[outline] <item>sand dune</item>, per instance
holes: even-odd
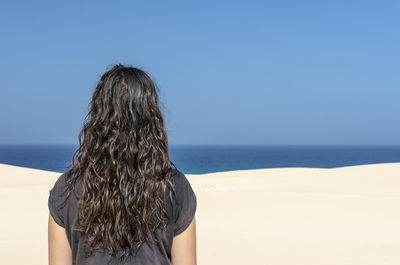
[[[196,211],[198,264],[219,264],[328,265],[400,265],[400,163],[387,163],[345,167],[332,169],[290,168],[243,170],[187,176],[198,198],[198,207]],[[32,169],[0,164],[0,201],[2,220],[0,231],[0,254],[3,264],[47,264],[47,224],[48,212],[47,205],[48,191],[61,173]]]

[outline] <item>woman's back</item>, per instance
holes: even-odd
[[[177,200],[170,200],[169,195],[165,198],[168,213],[171,217],[171,221],[166,227],[166,231],[160,228],[156,230],[157,239],[161,242],[151,242],[143,244],[135,256],[130,257],[124,264],[171,264],[171,250],[174,237],[179,235],[186,230],[193,220],[196,210],[197,203],[196,196],[186,176],[176,169],[170,169],[174,171],[173,178],[177,196]],[[78,225],[78,200],[73,192],[69,196],[64,207],[57,206],[64,202],[65,197],[64,192],[67,186],[65,178],[69,171],[67,171],[58,178],[53,187],[49,192],[48,206],[51,214],[57,224],[65,228],[68,240],[72,250],[72,256],[73,264],[94,264],[98,265],[107,264],[118,264],[117,260],[106,253],[99,251],[94,251],[90,256],[90,252],[84,245],[84,239],[83,234],[72,229]],[[82,191],[78,189],[78,194]]]

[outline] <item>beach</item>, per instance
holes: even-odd
[[[240,170],[194,175],[186,174],[197,197],[196,225],[197,231],[197,250],[198,264],[210,265],[216,264],[331,265],[400,265],[400,163],[384,163],[342,167],[330,169],[310,168],[281,168]],[[47,229],[48,213],[47,202],[49,191],[61,173],[0,164],[0,205],[2,216],[2,224],[0,230],[0,254],[3,264],[47,264]]]

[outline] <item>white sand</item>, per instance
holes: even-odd
[[[388,163],[327,169],[292,168],[245,170],[199,175],[187,175],[198,198],[198,206],[196,215],[198,264],[219,264],[328,265],[400,265],[400,163]],[[18,167],[0,164],[0,207],[2,224],[0,230],[0,256],[3,264],[47,264],[47,226],[48,210],[47,206],[48,192],[57,178],[61,173]]]

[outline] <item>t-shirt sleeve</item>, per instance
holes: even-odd
[[[176,185],[177,200],[176,205],[177,209],[176,212],[175,221],[174,236],[175,236],[183,232],[189,226],[195,215],[196,210],[197,206],[197,198],[188,180],[184,174],[178,171],[178,175],[177,173],[176,178],[177,187]]]
[[[50,191],[49,190],[48,205],[49,211],[51,215],[57,224],[65,228],[65,223],[63,207],[59,205],[64,201],[64,197],[62,197],[63,188],[62,186],[62,182],[64,175],[63,173],[57,180]]]

